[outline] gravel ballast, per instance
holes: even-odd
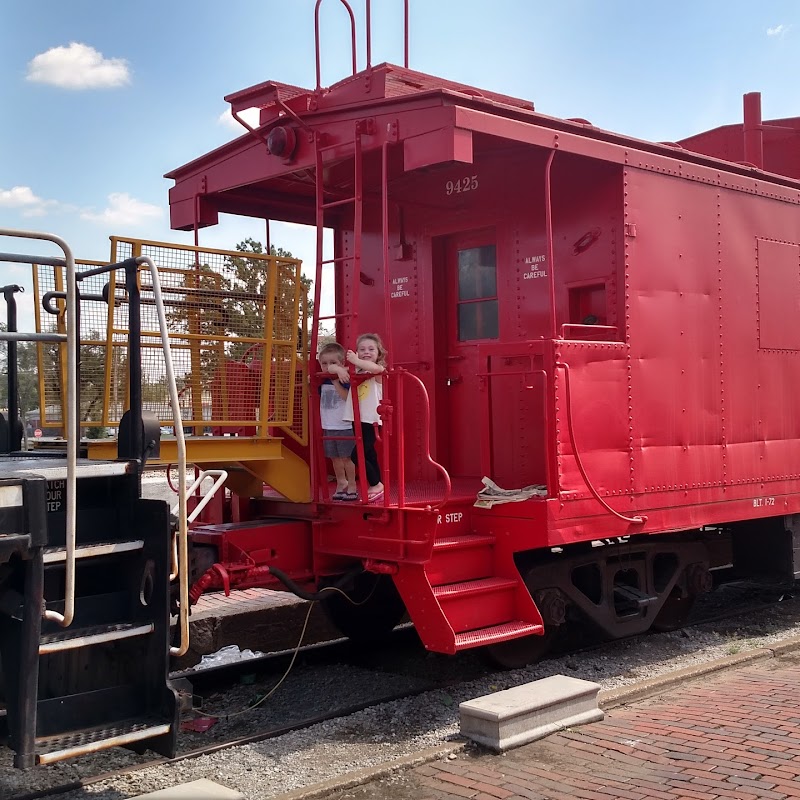
[[[800,634],[800,601],[787,593],[779,604],[735,617],[664,634],[655,634],[605,644],[586,652],[561,656],[524,669],[506,672],[489,672],[449,687],[390,702],[276,738],[221,751],[208,755],[133,772],[59,796],[65,800],[120,800],[204,777],[242,792],[250,800],[263,800],[439,746],[458,743],[458,704],[462,701],[557,673],[595,681],[605,690],[631,685],[666,673],[775,645]],[[448,657],[425,653],[420,648],[394,675],[393,664],[384,664],[380,672],[347,664],[290,676],[274,696],[255,711],[237,716],[235,734],[243,737],[301,715],[310,716],[332,702],[341,707],[358,702],[379,686],[383,692],[419,690],[436,670],[452,668],[458,681],[459,666],[475,654]],[[108,751],[63,764],[22,772],[11,769],[11,752],[0,750],[0,796],[6,798],[149,761],[153,754],[138,756],[123,750]],[[242,707],[257,691],[256,687],[233,687],[233,694],[207,699],[205,710],[221,711],[217,703],[233,708]],[[192,734],[192,746],[199,747],[215,741],[214,728],[207,735]]]

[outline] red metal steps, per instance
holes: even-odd
[[[494,537],[490,535],[469,534],[451,535],[435,539],[431,561],[426,565],[426,573],[432,586],[452,582],[459,582],[481,577],[489,577],[492,571]]]
[[[515,620],[510,622],[474,631],[468,631],[456,634],[455,639],[457,651],[477,646],[483,646],[503,642],[523,636],[542,634],[543,626],[539,624],[522,622],[523,621]]]
[[[544,630],[540,613],[523,582],[513,561],[513,554],[502,554],[497,550],[495,537],[490,534],[473,532],[467,513],[464,520],[459,513],[457,526],[446,525],[448,515],[440,516],[440,525],[447,533],[436,538],[430,560],[424,564],[399,563],[394,580],[423,643],[430,650],[452,654],[464,649],[494,644],[529,635],[541,634]]]

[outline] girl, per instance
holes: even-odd
[[[369,484],[368,499],[371,502],[380,500],[384,493],[384,487],[381,481],[381,473],[375,446],[376,438],[374,424],[383,424],[377,410],[382,398],[382,374],[386,367],[386,352],[378,334],[369,333],[358,336],[356,351],[348,350],[346,354],[347,361],[355,366],[357,373],[371,373],[372,377],[359,384],[357,388],[365,462],[366,475]],[[347,406],[343,415],[344,420],[353,421],[352,387],[347,400]],[[354,463],[358,464],[357,447],[352,450],[351,459]]]

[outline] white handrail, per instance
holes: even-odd
[[[187,501],[200,486],[206,478],[216,478],[210,490],[203,496],[198,504],[187,518],[187,523],[191,523],[196,519],[227,479],[228,471],[212,469],[201,471],[187,491]],[[170,575],[171,582],[179,575],[177,537],[173,537],[172,556],[172,567]],[[171,510],[171,514],[176,514],[179,509],[179,502]]]
[[[75,328],[77,303],[76,298],[75,261],[71,250],[64,240],[56,235],[30,231],[0,228],[0,236],[50,241],[63,250],[66,273],[67,362],[66,421],[67,455],[66,514],[65,537],[65,593],[63,614],[45,609],[42,614],[45,619],[55,621],[62,627],[67,627],[73,622],[75,601],[75,574],[77,458],[80,433],[77,420],[77,347],[79,332]],[[35,257],[30,257],[30,263],[36,263]]]
[[[179,590],[179,609],[180,647],[170,647],[170,655],[181,656],[187,652],[189,646],[188,535],[186,481],[186,446],[177,388],[172,358],[168,328],[157,267],[149,257],[141,256],[135,259],[137,264],[146,265],[151,273],[153,295],[158,316],[164,354],[166,377],[175,429],[178,459],[179,479],[178,518],[179,528],[178,532],[179,570],[180,579]]]

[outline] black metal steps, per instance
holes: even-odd
[[[155,717],[147,717],[120,721],[112,725],[94,727],[55,736],[37,737],[35,741],[36,757],[37,763],[45,765],[76,756],[83,755],[116,746],[124,746],[170,733],[171,725]]]
[[[46,655],[71,649],[79,648],[146,635],[153,632],[154,624],[119,623],[110,625],[100,625],[81,628],[68,628],[61,631],[42,635],[40,640],[39,655]]]
[[[75,558],[78,559],[98,557],[108,555],[113,555],[142,549],[144,544],[143,540],[130,540],[128,541],[115,541],[91,543],[77,546],[75,550]],[[44,552],[44,565],[66,562],[66,550],[62,547],[45,547]]]

